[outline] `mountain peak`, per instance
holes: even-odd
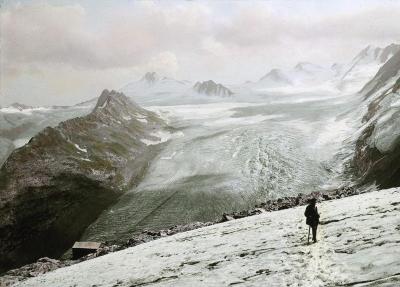
[[[222,85],[223,84],[216,83],[212,80],[208,80],[208,81],[201,82],[197,82],[193,87],[193,89],[197,92],[201,94],[211,95],[222,96],[229,96],[233,95],[233,92],[229,89]]]
[[[141,80],[147,82],[149,84],[153,84],[160,79],[160,76],[155,72],[147,72],[142,78]]]
[[[287,76],[282,70],[274,68],[260,79],[259,81],[268,82],[268,81],[272,84],[281,84],[290,85],[291,83],[291,82]]]
[[[94,109],[95,110],[101,109],[108,105],[110,101],[111,101],[118,98],[125,98],[127,99],[123,93],[118,92],[114,90],[108,91],[110,90],[105,89],[101,94]]]

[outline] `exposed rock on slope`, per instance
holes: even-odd
[[[193,88],[196,92],[210,96],[220,96],[222,97],[229,96],[233,95],[233,92],[221,84],[218,84],[211,80],[207,81],[201,82],[196,83]]]
[[[154,132],[163,126],[163,122],[153,113],[141,108],[120,93],[105,90],[101,95],[94,110],[88,116],[75,118],[61,123],[55,128],[48,127],[30,140],[28,144],[13,152],[0,170],[0,268],[7,268],[31,261],[41,256],[57,257],[77,239],[85,227],[94,220],[103,209],[117,198],[122,191],[136,182],[142,175],[155,151],[149,151],[158,147],[145,143],[159,140]]]
[[[400,185],[400,98],[397,92],[400,74],[400,50],[396,55],[391,58],[379,71],[375,77],[363,88],[363,96],[368,104],[368,109],[363,118],[363,127],[361,134],[356,143],[356,151],[353,161],[353,165],[362,183],[371,183],[376,182],[379,186],[384,188],[398,186]]]

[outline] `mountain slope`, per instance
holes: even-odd
[[[0,268],[6,268],[24,263],[45,255],[58,256],[78,238],[85,227],[94,220],[103,209],[117,198],[125,189],[135,183],[141,177],[147,166],[150,159],[156,154],[155,147],[148,142],[158,142],[159,138],[156,133],[165,124],[154,113],[144,110],[120,93],[104,90],[90,115],[61,122],[56,128],[48,127],[31,139],[28,144],[14,151],[4,164],[0,171]]]
[[[364,49],[347,65],[343,68],[343,72],[338,83],[338,87],[343,91],[347,91],[349,93],[353,93],[357,92],[376,74],[380,67],[388,61],[395,54],[400,51],[400,45],[396,44],[392,44],[384,48],[369,46]]]
[[[384,188],[400,186],[400,97],[398,91],[400,79],[400,50],[385,64],[381,68],[372,80],[362,89],[361,94],[364,104],[368,107],[364,113],[363,120],[363,125],[360,131],[360,135],[356,143],[356,150],[352,163],[357,175],[361,178],[362,183],[375,183]]]
[[[31,107],[21,104],[13,104],[7,107],[0,108],[0,166],[2,164],[13,150],[22,146],[27,143],[29,139],[48,126],[54,127],[62,121],[76,117],[85,115],[89,113],[96,103],[97,99],[95,101],[85,102],[74,106],[62,107]]]
[[[51,272],[23,282],[16,286],[183,286],[379,286],[395,286],[400,278],[400,243],[398,239],[399,220],[399,188],[369,193],[321,203],[319,207],[322,222],[319,228],[318,243],[307,246],[307,229],[304,216],[304,206],[296,208],[267,213],[178,234]]]

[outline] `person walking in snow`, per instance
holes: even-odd
[[[317,200],[314,198],[312,198],[309,203],[309,204],[306,208],[304,215],[306,216],[306,224],[309,225],[312,230],[313,240],[314,243],[317,242],[316,236],[318,224],[319,224],[319,220],[320,216],[317,209],[316,204]]]

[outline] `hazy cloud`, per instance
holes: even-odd
[[[1,36],[2,44],[1,69],[3,103],[18,100],[30,103],[54,103],[60,101],[64,104],[91,97],[102,88],[116,88],[150,70],[154,70],[166,75],[194,80],[211,78],[225,82],[239,82],[257,79],[273,67],[295,65],[297,61],[309,61],[328,65],[335,61],[346,61],[368,44],[385,45],[400,39],[400,31],[397,27],[400,16],[400,3],[392,1],[288,1],[242,2],[238,1],[164,2],[121,1],[115,3],[107,1],[62,1],[71,5],[63,5],[44,0],[39,2],[29,1],[18,4],[10,3],[1,10]]]

